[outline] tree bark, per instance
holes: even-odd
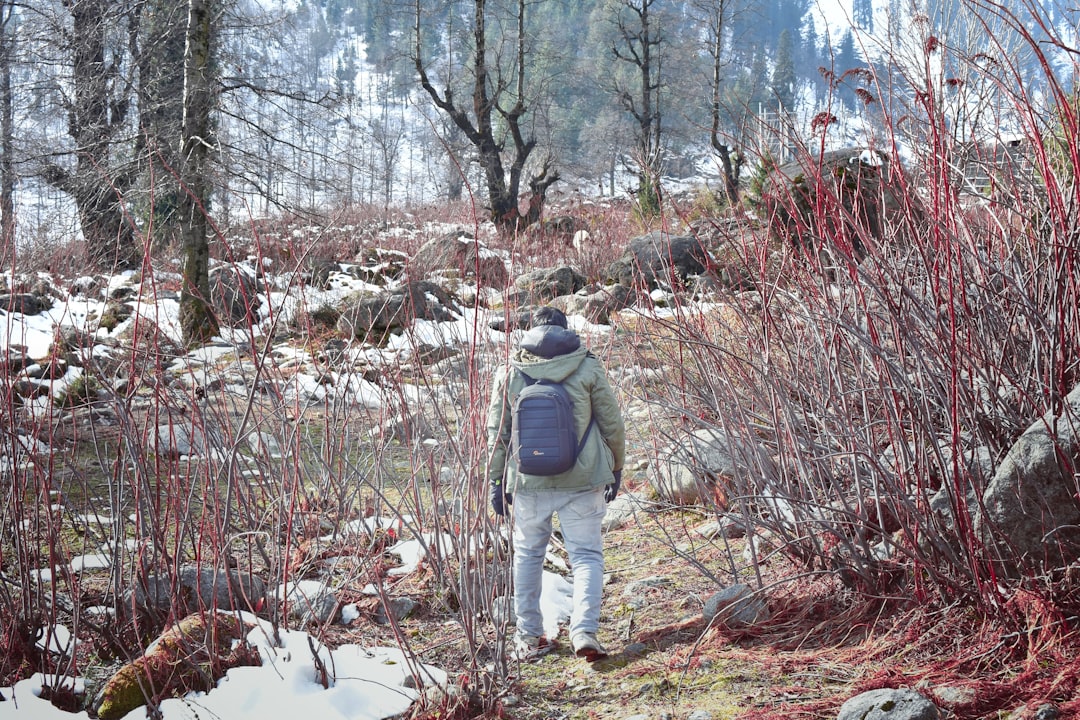
[[[210,301],[209,280],[209,238],[212,228],[208,213],[211,190],[210,166],[213,137],[212,114],[215,94],[214,56],[215,0],[189,0],[185,58],[182,137],[181,150],[181,177],[185,187],[180,202],[180,214],[183,257],[180,320],[184,344],[189,347],[204,343],[219,333],[219,325]]]
[[[14,55],[15,31],[13,18],[14,0],[3,0],[0,4],[0,246],[14,248],[15,234],[14,194],[15,180],[13,157],[14,120],[11,81],[12,62]]]

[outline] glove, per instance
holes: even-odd
[[[605,502],[608,503],[612,502],[616,497],[619,491],[621,484],[621,480],[622,470],[617,470],[613,472],[614,482],[605,486],[604,495]]]
[[[503,492],[503,487],[501,483],[492,483],[490,487],[491,504],[495,514],[501,517],[505,517],[507,507],[513,503],[512,493]]]

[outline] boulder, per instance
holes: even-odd
[[[659,230],[645,235],[632,239],[623,254],[608,266],[606,274],[609,280],[632,287],[652,289],[684,284],[689,278],[703,274],[714,261],[704,246],[697,238],[690,236],[671,236]]]
[[[393,291],[371,295],[362,295],[349,301],[351,305],[343,308],[337,323],[337,329],[347,337],[381,344],[393,330],[400,329],[417,320],[449,321],[457,316],[455,303],[450,295],[436,284],[428,281],[413,281]]]
[[[233,569],[228,570],[190,565],[181,567],[175,581],[177,589],[176,599],[182,612],[190,612],[215,608],[225,610],[239,610],[253,612],[261,608],[266,596],[265,584],[259,577]],[[174,599],[172,579],[165,575],[149,575],[144,582],[136,581],[124,597],[125,606],[144,613],[165,612],[171,608]]]
[[[514,285],[520,296],[514,304],[542,304],[560,296],[576,293],[586,285],[586,278],[576,270],[568,266],[540,269],[523,274],[514,280]]]
[[[258,280],[242,268],[232,265],[226,265],[213,268],[209,274],[210,292],[213,306],[222,324],[232,327],[256,323],[259,319],[259,298],[260,286]]]
[[[724,588],[707,599],[704,604],[703,617],[706,622],[716,621],[732,629],[748,627],[768,620],[770,615],[768,605],[747,585],[741,583]]]
[[[0,294],[0,311],[22,314],[28,316],[36,315],[50,308],[53,302],[47,297],[29,293],[17,293],[13,294]]]
[[[503,258],[469,233],[462,231],[455,231],[428,241],[415,254],[409,264],[410,275],[415,278],[443,271],[455,271],[462,277],[473,277],[480,286],[499,288],[506,288],[509,275]]]
[[[297,620],[302,624],[314,623],[324,625],[334,620],[339,611],[339,601],[335,593],[323,582],[315,580],[302,580],[280,585],[275,594],[276,601],[284,606],[289,617]]]
[[[1080,558],[1080,505],[1077,501],[1075,474],[1079,470],[1080,440],[1080,385],[1069,392],[1060,415],[1049,412],[1030,426],[1013,445],[999,464],[982,497],[982,507],[976,517],[975,527],[983,541],[996,548],[1001,570],[1012,575],[1025,567],[1046,568],[1063,567]]]
[[[569,315],[581,315],[590,322],[605,325],[610,324],[612,314],[632,306],[635,298],[635,292],[631,287],[621,284],[614,284],[601,287],[594,286],[585,288],[574,294],[557,298],[550,303]]]
[[[860,694],[845,701],[838,712],[837,720],[940,720],[941,716],[939,709],[926,697],[911,689],[877,689]]]
[[[680,505],[693,504],[712,496],[712,488],[718,484],[751,476],[768,480],[779,475],[773,460],[754,442],[731,436],[721,428],[703,428],[690,433],[687,439],[675,442],[662,451],[658,462],[652,465],[648,474],[650,483],[662,498]]]
[[[767,178],[762,192],[761,201],[772,233],[798,246],[817,249],[822,239],[827,239],[852,257],[861,258],[867,253],[864,238],[881,239],[887,219],[901,220],[910,202],[906,202],[894,177],[899,168],[892,168],[889,156],[884,152],[861,147],[833,150],[816,157],[805,157],[776,168]]]

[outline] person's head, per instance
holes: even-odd
[[[533,312],[531,320],[530,327],[549,326],[555,326],[567,329],[567,319],[564,313],[556,308],[549,306],[543,306]]]

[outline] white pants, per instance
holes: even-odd
[[[568,553],[573,575],[573,604],[569,629],[571,638],[577,632],[597,633],[599,625],[604,566],[602,543],[602,521],[606,511],[603,486],[592,490],[515,493],[513,499],[514,527],[513,534],[514,556],[513,561],[517,631],[518,635],[539,636],[544,634],[540,602],[543,566],[552,528],[553,514],[558,514],[563,541]]]

